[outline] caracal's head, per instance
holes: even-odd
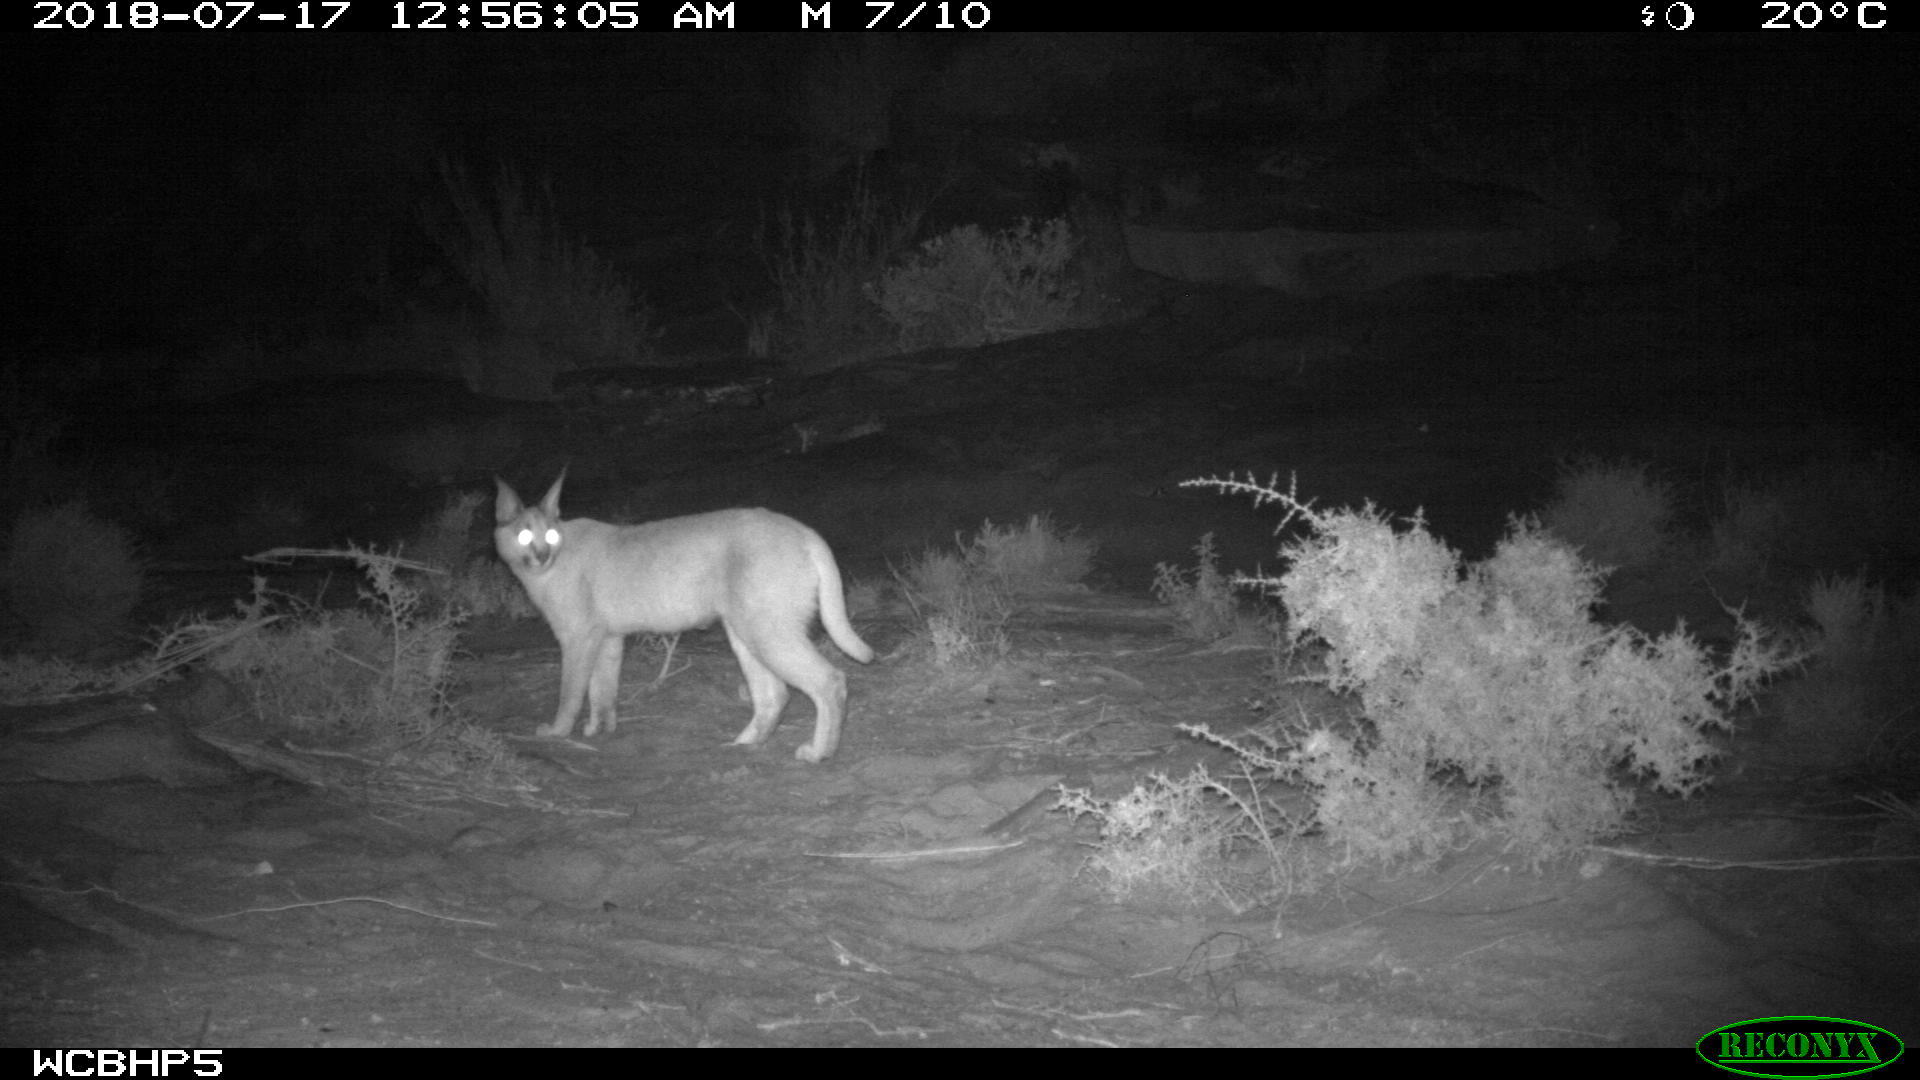
[[[537,506],[527,507],[512,488],[497,476],[496,525],[494,536],[498,553],[517,574],[532,575],[541,573],[551,566],[563,542],[563,530],[557,503],[566,473],[564,469]]]

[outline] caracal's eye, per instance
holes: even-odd
[[[516,541],[520,546],[525,547],[531,544],[533,540],[533,533],[531,529],[527,528],[523,528],[516,534]]]
[[[557,546],[561,540],[561,535],[557,529],[549,528],[545,534],[545,541],[550,546]]]

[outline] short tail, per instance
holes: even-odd
[[[845,606],[843,582],[831,549],[816,535],[810,538],[809,553],[815,567],[819,588],[820,619],[828,634],[838,648],[849,657],[863,664],[871,661],[874,656],[873,650],[857,634],[849,622]]]

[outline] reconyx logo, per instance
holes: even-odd
[[[1713,1029],[1696,1042],[1696,1051],[1706,1062],[1739,1075],[1786,1080],[1818,1080],[1863,1074],[1893,1063],[1905,1052],[1903,1043],[1888,1031],[1866,1023],[1838,1018],[1811,1016],[1784,1016],[1748,1020]]]

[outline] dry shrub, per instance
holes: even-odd
[[[1085,866],[1115,900],[1143,891],[1191,903],[1219,902],[1237,914],[1291,895],[1314,892],[1328,875],[1327,859],[1302,840],[1313,823],[1293,816],[1266,799],[1264,793],[1271,785],[1243,767],[1238,774],[1220,780],[1201,765],[1180,779],[1157,772],[1122,796],[1109,800],[1098,799],[1088,790],[1062,787],[1055,807],[1077,817],[1090,816],[1098,823],[1101,836]]]
[[[914,199],[899,205],[884,204],[861,175],[856,177],[844,202],[831,213],[819,215],[787,205],[763,219],[755,238],[755,250],[779,297],[779,309],[765,327],[770,351],[801,370],[823,370],[885,353],[885,324],[862,288],[912,241],[927,206]]]
[[[1046,513],[1031,515],[1024,525],[997,526],[987,520],[964,552],[964,560],[972,573],[992,578],[1001,583],[1009,594],[1016,596],[1039,595],[1078,584],[1090,572],[1097,544],[1073,530],[1057,528]]]
[[[1091,816],[1099,823],[1101,840],[1087,864],[1115,899],[1126,899],[1138,890],[1164,890],[1190,902],[1203,902],[1219,895],[1222,863],[1229,853],[1231,822],[1208,798],[1205,786],[1192,777],[1176,781],[1156,772],[1129,792],[1112,800],[1099,800],[1086,790],[1062,788],[1057,806],[1076,817]]]
[[[1736,611],[1737,641],[1721,659],[1682,629],[1656,636],[1591,620],[1604,573],[1530,520],[1514,520],[1490,559],[1470,566],[1428,532],[1418,515],[1398,526],[1370,504],[1359,510],[1317,510],[1276,485],[1229,479],[1192,482],[1281,504],[1308,532],[1282,549],[1290,568],[1278,577],[1243,578],[1285,604],[1292,646],[1316,642],[1326,647],[1324,673],[1309,678],[1357,698],[1371,731],[1353,739],[1321,727],[1285,753],[1217,738],[1255,769],[1309,787],[1325,837],[1363,861],[1429,862],[1452,841],[1480,833],[1504,839],[1536,864],[1623,829],[1640,781],[1680,797],[1702,788],[1714,749],[1706,737],[1769,678],[1804,658]],[[1448,815],[1445,782],[1454,778],[1489,796],[1484,813]]]
[[[867,287],[867,294],[897,331],[899,350],[906,352],[945,347],[972,347],[1075,326],[1079,287],[1066,272],[1079,242],[1066,218],[1045,222],[1037,229],[1026,219],[1012,229],[988,235],[975,225],[963,226],[923,244],[917,252]]]
[[[1095,546],[1092,541],[1056,527],[1045,514],[1035,514],[1022,526],[996,526],[988,520],[969,542],[956,537],[955,551],[926,551],[896,576],[907,599],[924,621],[934,662],[941,667],[991,663],[1005,656],[1008,646],[1005,627],[1017,597],[1039,595],[1071,585],[1089,573]]]
[[[439,509],[426,519],[402,548],[403,555],[448,574],[465,567],[470,556],[474,554],[472,538],[475,528],[475,515],[492,500],[481,492],[456,492],[447,496]],[[430,576],[426,579],[430,589],[436,577]]]
[[[392,556],[352,547],[344,551],[278,550],[256,557],[265,561],[313,557],[347,558],[354,562],[368,578],[358,608],[325,611],[270,590],[263,578],[255,578],[254,594],[233,617],[181,626],[170,636],[177,640],[199,638],[218,642],[208,655],[209,666],[241,687],[251,700],[251,718],[257,730],[375,755],[390,769],[454,776],[477,784],[516,783],[521,766],[497,735],[470,722],[451,707],[447,695],[462,612],[429,609],[422,588],[406,579],[425,567]]]
[[[1787,500],[1780,492],[1750,485],[1728,486],[1723,495],[1724,511],[1709,524],[1710,542],[1709,567],[1721,573],[1745,576],[1760,576],[1766,573],[1780,550],[1782,539],[1790,524]]]
[[[514,618],[532,617],[536,613],[520,584],[492,553],[490,542],[485,553],[478,551],[473,539],[476,529],[476,515],[484,515],[485,523],[491,524],[491,499],[482,493],[462,492],[449,495],[440,509],[427,519],[401,549],[406,556],[441,572],[422,576],[418,584],[436,610],[455,610],[474,617],[501,614]]]
[[[1006,656],[1009,646],[1005,626],[1011,614],[1011,602],[1003,586],[993,578],[977,573],[960,554],[930,550],[910,562],[904,574],[897,574],[903,593],[925,625],[926,644],[935,665],[943,668],[991,665]]]
[[[1220,572],[1212,533],[1206,533],[1194,549],[1197,561],[1192,569],[1182,569],[1166,563],[1157,563],[1152,590],[1156,598],[1174,612],[1179,630],[1183,636],[1202,642],[1214,642],[1233,635],[1241,626],[1242,620],[1229,578]]]
[[[526,384],[551,388],[554,377],[578,363],[614,365],[640,362],[649,355],[656,335],[651,328],[651,311],[615,267],[586,244],[570,238],[559,223],[549,180],[531,191],[512,168],[500,169],[490,193],[482,191],[459,166],[442,160],[439,170],[453,214],[450,221],[433,206],[422,210],[430,234],[473,291],[504,340],[528,345],[507,355]],[[463,374],[474,392],[493,392],[502,378],[471,361]]]
[[[1812,766],[1827,768],[1889,765],[1898,761],[1912,761],[1919,752],[1915,699],[1920,690],[1920,590],[1903,597],[1890,596],[1885,587],[1855,575],[1819,578],[1808,588],[1805,607],[1816,627],[1812,659],[1806,677],[1783,689],[1782,711],[1790,738]]]
[[[258,626],[258,631],[232,640],[209,658],[210,667],[245,688],[254,700],[256,720],[274,729],[350,741],[401,736],[416,730],[441,706],[460,615],[452,611],[426,612],[425,590],[400,578],[401,559],[355,548],[342,552],[274,552],[269,556],[329,554],[354,559],[368,574],[370,585],[362,590],[362,606],[341,610],[320,609],[269,589],[264,578],[255,577],[253,598],[240,608],[239,619]],[[208,633],[232,620],[203,623]]]
[[[1556,498],[1539,514],[1543,527],[1571,545],[1589,562],[1610,569],[1653,565],[1672,545],[1676,499],[1673,484],[1652,475],[1644,463],[1586,458],[1561,467]]]
[[[492,555],[476,555],[467,559],[462,567],[453,571],[447,584],[447,601],[457,609],[475,617],[484,617],[497,614],[510,619],[532,618],[538,615],[523,587],[507,567]]]

